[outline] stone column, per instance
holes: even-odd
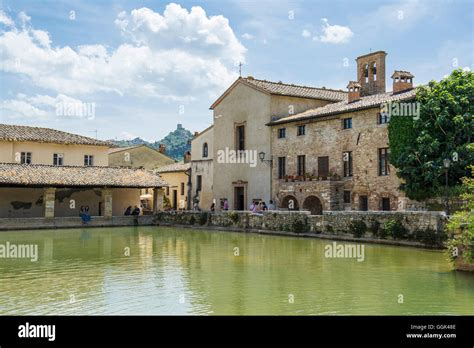
[[[156,187],[158,188],[154,188],[153,193],[153,213],[157,213],[158,211],[163,210],[164,206],[164,191],[162,188]]]
[[[55,194],[56,188],[52,187],[47,187],[49,188],[44,188],[43,199],[44,217],[47,218],[54,218],[55,197]]]
[[[108,219],[112,218],[113,210],[112,191],[111,189],[103,188],[102,191],[102,197],[104,204],[103,213],[104,217]]]

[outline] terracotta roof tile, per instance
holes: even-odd
[[[92,187],[100,187],[104,186],[111,187],[147,188],[167,186],[167,183],[158,175],[151,171],[140,169],[134,169],[119,167],[108,167],[92,166],[88,167],[74,166],[60,166],[29,164],[0,163],[0,185],[41,186],[59,186]]]
[[[155,170],[158,173],[181,172],[182,170],[183,172],[189,169],[190,169],[191,164],[189,162],[187,163],[177,162],[179,163],[175,163],[159,167]]]
[[[392,92],[382,93],[374,95],[362,97],[359,100],[349,103],[347,99],[343,101],[326,105],[318,108],[308,110],[304,112],[278,119],[266,124],[271,125],[314,119],[326,116],[351,112],[370,108],[377,107],[384,103],[405,100],[409,100],[414,98],[416,94],[416,89],[411,89],[402,93],[393,94]]]
[[[289,84],[256,79],[254,78],[249,77],[241,79],[246,83],[253,85],[266,91],[271,94],[278,95],[299,97],[316,99],[320,99],[332,101],[340,101],[347,98],[347,92],[340,90],[313,87]]]
[[[0,140],[9,141],[27,141],[49,143],[69,144],[90,145],[99,146],[116,147],[112,143],[92,138],[74,134],[48,128],[35,127],[14,125],[0,124]]]

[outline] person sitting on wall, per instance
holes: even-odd
[[[127,216],[131,215],[132,209],[132,207],[130,206],[128,206],[125,211],[124,215]]]
[[[132,212],[131,215],[137,216],[140,215],[140,209],[139,207],[135,205],[135,207]]]
[[[138,225],[138,217],[140,214],[140,209],[139,207],[135,205],[135,207],[132,212],[131,215],[135,216],[134,217],[134,225]]]
[[[273,200],[271,200],[269,201],[268,210],[275,210],[276,208],[274,202],[273,204]]]
[[[211,205],[210,210],[211,212],[215,212],[215,205],[214,201]]]
[[[81,216],[83,223],[83,224],[87,224],[91,219],[91,217],[89,213],[89,206],[85,206],[83,209],[83,212]],[[82,210],[82,207],[81,208]]]
[[[223,209],[224,211],[228,211],[229,209],[229,205],[227,199],[224,200]]]

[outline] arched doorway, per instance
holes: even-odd
[[[293,196],[291,195],[287,195],[289,196],[286,196],[282,199],[281,208],[291,210],[299,210],[299,207],[297,199]]]
[[[303,205],[303,209],[305,210],[309,210],[311,215],[322,215],[323,210],[321,202],[319,198],[315,196],[309,196],[304,200]]]

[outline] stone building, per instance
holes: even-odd
[[[272,155],[272,129],[265,125],[273,120],[348,99],[345,91],[286,84],[281,82],[274,82],[247,77],[237,79],[211,106],[214,121],[212,131],[208,136],[213,138],[208,142],[209,149],[212,149],[212,179],[209,183],[207,188],[212,187],[212,193],[202,191],[200,195],[212,195],[212,200],[216,200],[216,206],[217,210],[221,209],[227,200],[231,210],[246,210],[253,200],[263,200],[267,202],[272,198],[272,172],[270,162]],[[210,197],[204,199],[202,207],[208,209]],[[193,172],[193,183],[197,182],[199,174]],[[193,156],[199,149],[198,145],[193,151]],[[200,141],[195,140],[196,146]],[[202,156],[196,158],[202,160]]]
[[[271,152],[273,156],[272,196],[276,198],[279,207],[285,209],[304,209],[316,214],[331,210],[402,210],[416,207],[417,203],[407,199],[399,189],[400,182],[395,173],[395,168],[390,165],[387,127],[393,105],[412,112],[402,116],[416,117],[415,93],[413,86],[413,75],[403,71],[396,71],[393,76],[393,92],[385,92],[385,52],[379,51],[357,58],[357,81],[350,81],[348,85],[348,95],[341,101],[310,109],[288,116],[276,118],[267,124],[271,130]]]
[[[25,218],[42,217],[51,218],[56,217],[79,216],[80,206],[89,206],[89,215],[110,218],[114,215],[122,215],[127,206],[140,205],[140,193],[142,189],[150,189],[155,197],[155,211],[160,208],[162,188],[167,185],[159,176],[148,170],[113,167],[108,167],[108,151],[112,145],[104,141],[47,128],[21,126],[0,124],[0,218]]]
[[[108,152],[108,160],[109,166],[117,166],[135,168],[142,168],[152,170],[162,166],[175,163],[175,160],[169,157],[164,153],[165,149],[162,144],[161,151],[143,144],[144,145],[139,145],[130,147],[118,148],[111,148]]]
[[[159,167],[175,163],[175,160],[167,156],[165,146],[161,143],[158,150],[144,144],[135,146],[119,148],[112,148],[108,150],[108,162],[109,166],[113,166],[142,169],[153,170]],[[149,188],[141,189],[140,202],[144,214],[148,214],[152,213],[153,207],[153,189]]]
[[[190,182],[190,171],[191,165],[188,160],[189,157],[185,155],[185,163],[175,163],[159,167],[155,170],[167,183],[168,185],[165,189],[165,193],[170,205],[168,208],[175,210],[184,210],[189,209],[188,198]]]
[[[213,145],[214,127],[210,126],[201,132],[196,132],[191,142],[191,166],[192,180],[191,185],[192,189],[191,192],[192,202],[198,202],[200,209],[206,210],[210,209],[212,203],[216,203],[213,191]]]

